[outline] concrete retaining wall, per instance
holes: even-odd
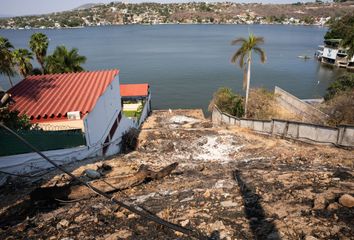
[[[222,112],[216,107],[215,107],[212,113],[212,122],[215,124],[222,124],[233,125],[250,129],[263,134],[275,135],[308,142],[312,143],[327,144],[332,144],[337,146],[354,147],[354,126],[343,125],[336,127],[330,127],[321,125],[275,119],[271,120],[259,120],[238,118]]]
[[[280,88],[276,86],[274,90],[274,93],[276,97],[277,102],[282,106],[288,110],[296,114],[301,114],[302,117],[303,115],[304,120],[316,120],[322,123],[328,118],[328,115],[319,110],[311,105],[303,101],[291,94]]]

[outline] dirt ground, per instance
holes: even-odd
[[[156,214],[161,218],[188,228],[197,230],[209,236],[214,232],[214,239],[354,239],[354,209],[352,199],[354,195],[354,151],[327,146],[313,145],[267,136],[258,135],[241,128],[220,126],[213,126],[211,122],[205,119],[201,110],[174,110],[170,111],[154,111],[142,127],[138,141],[138,148],[130,153],[118,155],[103,161],[112,168],[104,177],[123,176],[136,173],[141,164],[147,165],[154,171],[175,162],[179,164],[176,170],[165,178],[144,183],[128,189],[114,193],[117,199],[138,205]],[[32,179],[32,183],[14,179],[0,190],[0,239],[108,239],[191,239],[191,238],[147,220],[122,208],[99,196],[71,202],[53,200],[43,201],[30,200],[29,193],[39,186],[61,186],[68,183],[68,177],[55,171],[39,179]],[[98,169],[103,162],[90,160],[66,167],[79,177],[85,169]],[[342,200],[343,194],[348,194],[346,201]]]

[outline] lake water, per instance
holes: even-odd
[[[272,89],[277,85],[301,98],[315,98],[323,96],[327,87],[335,78],[339,74],[339,70],[323,67],[315,59],[305,60],[298,58],[299,54],[312,56],[318,45],[322,44],[324,35],[327,29],[313,26],[263,25],[131,25],[125,26],[94,27],[75,29],[49,30],[40,30],[50,38],[49,54],[58,44],[63,44],[70,48],[75,47],[79,48],[79,53],[88,57],[84,68],[93,70],[120,68],[120,79],[122,83],[141,83],[146,82],[151,85],[154,109],[181,108],[202,108],[206,110],[213,93],[221,86],[231,87],[235,91],[242,94],[242,72],[240,68],[230,63],[230,59],[237,46],[230,46],[231,40],[237,37],[248,37],[248,31],[265,38],[264,48],[267,54],[268,59],[265,64],[261,64],[258,57],[254,55],[251,77],[251,86]],[[0,30],[0,35],[8,38],[16,48],[27,47],[30,35],[39,30]],[[7,89],[9,84],[4,76],[0,76],[0,85]]]

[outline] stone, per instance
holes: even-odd
[[[126,239],[130,238],[132,236],[132,232],[130,230],[124,229],[123,230],[119,230],[119,231],[112,234],[105,238],[105,240],[111,240]]]
[[[115,215],[117,218],[125,218],[126,216],[123,212],[119,211],[120,212],[116,212]]]
[[[74,222],[79,223],[88,218],[88,215],[86,214],[82,214],[78,216],[74,219]]]
[[[187,219],[185,220],[180,222],[180,224],[183,228],[184,227],[189,224],[189,220]]]
[[[222,207],[236,207],[238,204],[230,200],[226,201],[224,201],[220,203]]]
[[[70,223],[69,222],[68,220],[64,219],[62,220],[57,224],[60,225],[62,227],[68,227]]]
[[[322,195],[318,195],[315,197],[313,209],[318,210],[324,209],[326,206],[326,200],[324,196]]]
[[[348,194],[346,194],[342,195],[339,199],[339,203],[344,206],[349,208],[354,207],[354,197]]]
[[[327,210],[330,210],[331,211],[339,209],[341,207],[340,204],[339,204],[336,202],[329,204],[327,208]]]
[[[182,204],[182,202],[186,202],[190,201],[194,199],[192,195],[191,197],[186,198],[180,201]]]
[[[224,230],[225,228],[225,227],[222,221],[218,220],[220,221],[217,221],[210,225],[210,229],[214,231],[215,230]]]
[[[128,215],[128,219],[132,219],[137,217],[136,214],[133,213]]]
[[[92,179],[97,179],[101,177],[101,175],[98,171],[91,169],[86,169],[84,172],[86,176]]]
[[[306,235],[305,240],[319,240],[315,237],[311,236],[307,236]]]
[[[209,188],[208,191],[207,189],[203,195],[205,198],[209,198],[211,195]]]

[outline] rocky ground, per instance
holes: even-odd
[[[224,239],[354,239],[354,170],[354,151],[331,147],[305,144],[267,136],[258,135],[239,128],[213,127],[210,121],[204,119],[202,112],[197,110],[174,110],[172,111],[155,111],[143,126],[139,136],[137,150],[105,160],[105,164],[112,167],[112,172],[107,172],[106,177],[113,173],[122,176],[135,173],[141,164],[149,165],[153,170],[158,170],[171,163],[178,162],[178,167],[171,175],[159,180],[152,181],[115,193],[116,198],[144,207],[164,219],[191,229],[195,229],[209,236],[214,232],[214,236]],[[156,224],[111,203],[102,197],[94,197],[73,202],[53,201],[34,201],[29,199],[29,192],[41,185],[62,185],[68,182],[67,176],[54,172],[30,183],[14,180],[1,189],[0,239],[185,239],[189,237]],[[79,177],[85,169],[97,169],[103,162],[93,160],[66,167]]]

